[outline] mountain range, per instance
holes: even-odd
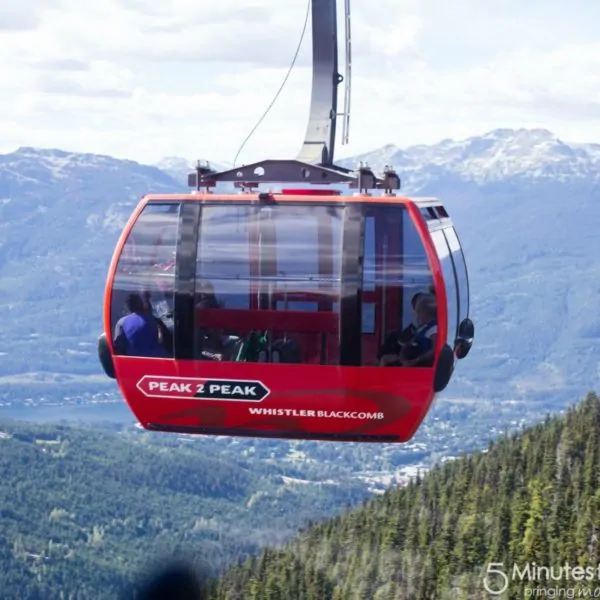
[[[417,192],[430,184],[438,184],[446,178],[484,186],[493,182],[538,183],[544,180],[556,183],[577,180],[597,181],[600,177],[600,144],[567,143],[559,139],[550,131],[543,129],[498,129],[482,135],[459,141],[446,139],[434,145],[417,145],[402,149],[394,145],[387,145],[377,150],[339,161],[344,166],[353,166],[357,162],[365,162],[378,170],[387,164],[396,167],[409,188]]]
[[[398,169],[406,194],[441,197],[454,221],[466,255],[470,276],[472,317],[476,324],[476,342],[468,359],[459,365],[454,380],[430,416],[451,418],[450,407],[464,415],[504,413],[507,423],[516,423],[525,414],[541,417],[547,409],[558,410],[596,386],[600,370],[600,269],[598,225],[600,221],[600,144],[568,144],[546,130],[502,129],[460,141],[445,140],[435,145],[400,148],[390,145],[368,153],[337,161],[344,166],[355,166],[360,160],[380,169],[387,163]],[[172,157],[155,166],[103,156],[24,147],[0,157],[0,306],[5,320],[0,332],[0,382],[14,390],[40,382],[44,393],[76,383],[82,389],[116,389],[113,382],[106,381],[96,358],[95,343],[100,330],[104,283],[109,262],[119,233],[142,193],[187,191],[185,174],[194,161]]]

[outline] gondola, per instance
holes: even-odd
[[[313,0],[313,98],[306,140],[297,158],[267,160],[219,172],[200,166],[188,177],[189,194],[149,194],[143,197],[122,232],[109,267],[104,303],[104,331],[99,340],[99,358],[106,374],[117,381],[122,394],[139,423],[147,430],[192,434],[269,438],[404,443],[412,438],[430,409],[434,397],[448,386],[458,360],[467,357],[473,343],[474,325],[469,316],[469,284],[466,262],[455,227],[443,204],[435,198],[411,198],[400,195],[401,179],[391,167],[378,176],[365,164],[352,171],[333,164],[337,86],[337,54],[335,5],[334,0]],[[322,110],[326,90],[331,110]],[[314,34],[326,30],[330,37]]]

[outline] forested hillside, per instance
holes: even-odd
[[[522,580],[511,570],[516,564],[522,574],[528,563],[558,569],[566,564],[597,568],[599,557],[597,536],[600,523],[600,398],[590,393],[583,402],[561,418],[548,418],[545,423],[491,444],[488,450],[445,463],[404,488],[391,490],[356,510],[310,528],[282,550],[269,550],[230,570],[218,584],[213,600],[359,600],[469,600],[489,597],[483,586],[485,573],[491,563],[504,563],[509,582],[508,589],[496,599],[531,598],[535,588],[547,590],[543,597],[560,597],[550,593],[560,587],[592,591],[600,586],[596,569],[593,581],[544,581],[528,581],[527,573]],[[501,575],[490,575],[488,586],[496,591],[504,585]]]
[[[139,575],[157,561],[189,556],[214,574],[239,558],[258,551],[267,544],[278,544],[290,538],[311,519],[335,515],[345,506],[357,503],[369,495],[365,486],[342,480],[336,484],[294,480],[294,467],[280,467],[244,457],[221,457],[217,450],[161,444],[149,435],[111,434],[60,426],[37,426],[18,423],[0,423],[0,598],[26,600],[99,600],[116,598],[119,590],[139,581]]]

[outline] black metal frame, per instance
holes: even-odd
[[[174,307],[173,311],[174,323],[174,359],[179,360],[190,360],[194,359],[195,333],[194,323],[195,315],[196,258],[197,248],[197,229],[201,213],[201,206],[197,203],[183,202],[180,207],[179,222],[179,232],[176,253],[176,266],[174,286]]]
[[[270,159],[220,172],[198,165],[195,172],[188,175],[188,186],[197,190],[212,188],[222,182],[235,182],[246,188],[256,188],[262,183],[347,184],[362,191],[383,188],[387,194],[399,189],[402,183],[395,171],[386,167],[382,177],[376,177],[368,166],[360,166],[356,172],[334,164],[334,156],[336,133],[338,86],[345,79],[338,71],[338,44],[336,0],[312,0],[312,86],[310,110],[304,141],[296,159]],[[346,53],[347,69],[345,119],[345,130],[347,130],[349,115],[350,72],[349,63],[350,59],[349,0],[346,0]]]
[[[341,285],[339,335],[340,353],[340,366],[362,366],[362,299],[364,263],[363,259],[364,249],[364,238],[365,216],[362,204],[356,205],[346,205],[344,212],[342,243]]]
[[[304,141],[296,160],[310,164],[318,164],[335,168],[333,164],[336,133],[338,85],[345,79],[338,71],[338,45],[336,0],[312,0],[311,6],[312,18],[312,57],[313,67],[310,112]]]
[[[362,192],[367,192],[374,189],[382,189],[386,193],[391,193],[401,188],[401,180],[394,169],[387,167],[381,177],[377,177],[369,166],[361,166],[355,171],[337,166],[326,166],[307,163],[298,160],[280,159],[268,159],[240,167],[218,172],[198,164],[195,172],[188,175],[188,186],[194,188],[198,191],[214,187],[219,183],[232,182],[239,186],[251,189],[267,183],[296,183],[313,185],[334,184],[348,184],[350,188],[354,188]]]

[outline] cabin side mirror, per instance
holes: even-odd
[[[460,323],[457,337],[454,348],[454,353],[457,359],[464,359],[469,353],[474,340],[474,324],[468,317]]]
[[[98,354],[100,362],[107,376],[112,379],[116,379],[116,376],[113,362],[112,357],[105,333],[103,333],[98,339]]]

